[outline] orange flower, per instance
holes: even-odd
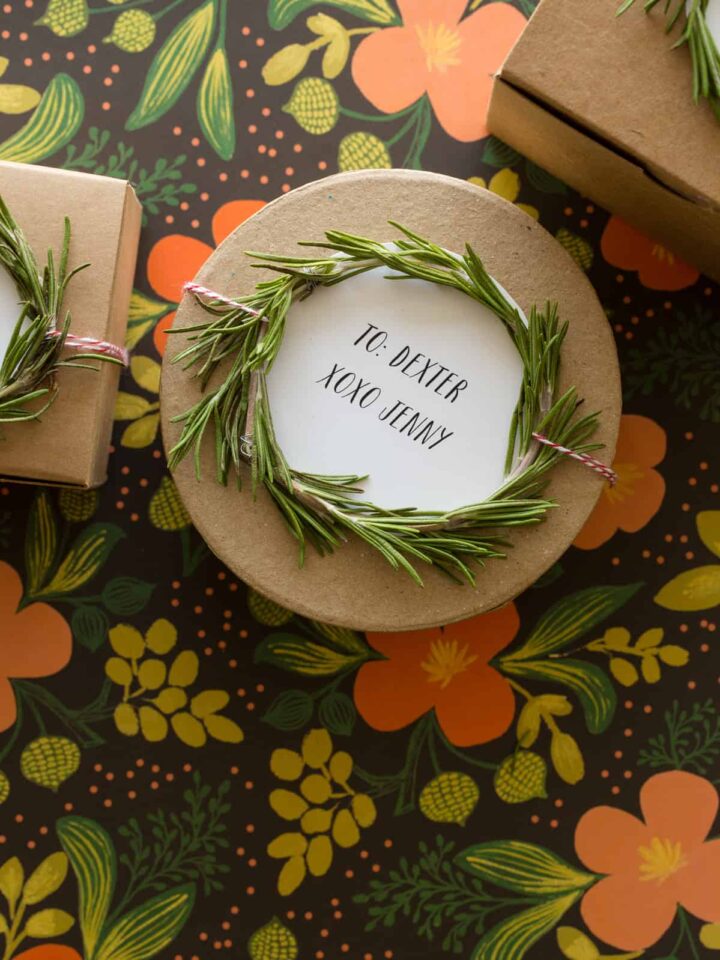
[[[72,634],[66,621],[55,609],[44,603],[33,603],[22,610],[18,610],[22,594],[22,583],[16,571],[6,562],[0,563],[0,732],[7,730],[14,724],[16,717],[16,701],[10,678],[34,678],[50,676],[62,670],[70,660],[72,648]]]
[[[699,276],[699,271],[687,264],[659,243],[650,239],[617,217],[612,216],[606,226],[601,239],[601,248],[603,256],[608,263],[624,270],[638,271],[639,281],[649,289],[673,291],[688,287],[695,283]]]
[[[657,942],[672,925],[678,905],[703,921],[720,922],[720,839],[706,840],[718,811],[718,792],[708,780],[681,770],[653,775],[640,790],[640,806],[645,822],[617,808],[602,806],[591,809],[580,818],[575,835],[576,852],[588,869],[607,875],[585,893],[581,906],[582,917],[591,932],[615,948],[628,951],[643,950]]]
[[[619,529],[633,534],[645,526],[659,510],[665,494],[665,481],[653,467],[662,461],[666,452],[666,432],[651,419],[637,415],[624,415],[621,419],[618,441],[613,466],[618,478],[615,486],[606,485],[594,510],[574,542],[574,546],[584,549],[593,549],[608,541]]]
[[[60,944],[43,944],[31,948],[15,956],[14,960],[82,960],[81,956],[74,948]]]
[[[487,134],[486,116],[492,85],[492,75],[500,66],[525,25],[525,19],[518,10],[506,3],[489,3],[461,21],[468,0],[397,0],[404,26],[381,29],[365,38],[358,47],[352,62],[353,79],[361,92],[377,109],[385,113],[393,113],[405,109],[427,92],[441,126],[454,139],[465,142],[478,140]]]
[[[149,284],[158,296],[177,304],[182,299],[184,283],[192,279],[213,251],[210,245],[193,237],[173,233],[162,238],[154,244],[147,259],[147,272]],[[212,233],[215,246],[219,245],[234,229],[264,206],[264,200],[235,200],[224,204],[217,209],[212,220]],[[167,331],[173,324],[176,311],[172,311],[159,321],[153,334],[155,345],[161,355],[165,352]]]
[[[364,664],[356,677],[354,695],[359,712],[370,726],[380,731],[393,731],[403,728],[434,708],[441,728],[449,741],[458,746],[466,747],[490,741],[501,736],[513,722],[515,700],[509,683],[490,664],[490,659],[512,641],[519,627],[519,617],[513,603],[500,609],[448,627],[407,633],[368,633],[368,642],[387,658]]]

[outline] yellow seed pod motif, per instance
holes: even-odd
[[[547,769],[546,764],[542,757],[537,754],[525,750],[521,750],[503,760],[494,777],[494,785],[495,791],[499,798],[507,803],[520,803],[536,798],[543,798],[547,796],[545,788]]]
[[[454,823],[463,827],[479,800],[479,790],[473,778],[466,774],[457,772],[444,772],[425,785],[419,797],[419,807],[424,816],[433,822],[446,823]]]
[[[293,933],[279,921],[277,917],[273,917],[271,921],[253,933],[248,942],[248,952],[251,960],[296,960],[299,950],[297,941]]]
[[[293,616],[292,612],[250,588],[248,591],[248,606],[251,614],[256,621],[264,625],[271,626],[280,626],[288,622]]]
[[[88,6],[86,0],[50,0],[45,13],[35,24],[47,26],[57,37],[71,37],[83,31],[88,24],[89,18]]]
[[[79,769],[81,753],[77,744],[65,737],[55,736],[42,736],[29,743],[23,750],[20,760],[21,772],[26,779],[38,785],[54,791]]]
[[[89,520],[94,514],[98,506],[99,496],[97,490],[77,490],[68,488],[60,491],[58,497],[59,508],[62,515],[71,522],[83,522]]]
[[[356,132],[345,136],[340,142],[338,149],[338,166],[341,171],[349,171],[365,169],[387,169],[392,167],[391,157],[383,141],[373,134],[365,132]]]
[[[0,805],[4,803],[9,798],[11,788],[9,779],[3,771],[0,771]]]
[[[156,24],[151,14],[142,10],[133,9],[121,12],[115,21],[110,35],[103,39],[103,43],[112,43],[120,49],[126,52],[133,53],[141,52],[149,47],[155,38]]]
[[[296,85],[290,99],[282,109],[293,117],[301,128],[314,135],[324,134],[333,129],[337,122],[339,114],[339,101],[333,85],[329,81],[315,77],[301,79]]]
[[[178,531],[190,525],[190,517],[180,498],[175,485],[169,477],[165,476],[162,480],[160,486],[151,499],[149,507],[149,518],[152,525],[159,529],[169,532]]]

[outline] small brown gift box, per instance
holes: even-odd
[[[720,281],[720,125],[706,100],[697,105],[692,101],[690,52],[686,46],[671,50],[681,31],[680,23],[669,36],[665,31],[664,3],[646,15],[641,0],[619,18],[616,14],[620,0],[543,0],[496,77],[487,123],[492,133],[594,200]]]
[[[70,268],[85,263],[91,264],[70,281],[62,308],[71,312],[73,334],[123,345],[141,225],[141,207],[130,184],[119,179],[0,161],[0,193],[27,238],[41,266],[50,246],[56,254],[61,248],[65,216],[71,219]],[[89,488],[101,484],[106,477],[114,404],[120,370],[119,365],[89,361],[97,370],[63,368],[57,376],[58,395],[40,420],[2,425],[0,441],[0,477]]]

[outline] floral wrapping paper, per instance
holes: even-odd
[[[0,492],[0,960],[193,960],[233,956],[264,960],[406,960],[428,956],[491,960],[549,957],[696,960],[720,949],[720,718],[716,612],[720,599],[720,510],[717,433],[720,410],[720,290],[690,267],[488,135],[483,120],[493,73],[522,29],[534,3],[451,0],[7,0],[0,23],[0,157],[130,178],[145,206],[145,224],[127,337],[133,356],[118,398],[110,480],[101,490],[83,493],[7,485]],[[614,467],[618,475],[566,556],[514,604],[464,623],[408,635],[361,634],[302,620],[248,589],[211,556],[195,532],[165,469],[158,430],[159,363],[181,288],[228,232],[272,198],[329,172],[392,165],[441,171],[486,187],[538,218],[590,276],[615,331],[624,377],[625,408]]]

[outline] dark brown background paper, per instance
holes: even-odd
[[[557,299],[562,319],[571,322],[563,353],[561,388],[575,383],[588,411],[602,410],[598,440],[606,445],[598,456],[611,463],[617,435],[621,404],[618,363],[612,333],[590,284],[563,248],[534,220],[499,197],[465,182],[437,174],[394,170],[342,174],[304,186],[274,201],[238,228],[213,254],[198,275],[198,282],[232,296],[251,290],[262,274],[252,268],[244,250],[295,253],[295,242],[321,236],[327,229],[341,229],[385,240],[393,233],[386,221],[394,219],[451,250],[461,251],[467,241],[475,248],[491,273],[525,309]],[[298,568],[297,546],[276,508],[262,489],[254,500],[246,482],[242,491],[215,482],[213,439],[209,432],[204,444],[202,481],[196,481],[191,458],[183,461],[175,473],[175,481],[197,527],[215,553],[243,580],[286,607],[322,621],[372,630],[409,630],[455,621],[499,606],[536,580],[569,546],[595,503],[604,481],[594,472],[570,461],[555,468],[548,492],[560,504],[542,525],[515,534],[507,559],[490,562],[478,575],[477,588],[455,584],[435,569],[422,565],[423,589],[413,584],[406,574],[394,572],[379,554],[354,540],[323,559],[309,548],[304,568]],[[187,341],[172,336],[163,365],[162,412],[165,447],[173,447],[181,430],[171,419],[189,408],[199,397],[198,385],[172,359]],[[206,314],[188,295],[179,308],[175,325],[179,329],[203,320]]]

